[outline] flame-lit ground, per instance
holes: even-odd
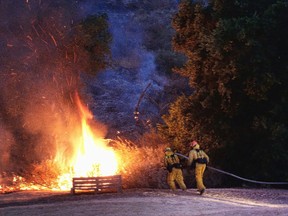
[[[118,193],[90,195],[86,194],[75,196],[62,192],[39,192],[23,191],[23,192],[0,195],[0,215],[45,215],[123,215],[131,216],[136,215],[157,215],[161,216],[171,215],[171,212],[176,215],[220,215],[224,216],[237,215],[259,215],[263,216],[278,215],[287,215],[288,211],[288,191],[277,189],[207,189],[207,192],[202,196],[198,195],[195,189],[190,189],[186,192],[178,191],[173,193],[168,190],[162,189],[133,189],[126,190],[122,193]]]

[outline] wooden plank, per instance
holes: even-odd
[[[76,181],[90,180],[95,180],[95,177],[74,177],[73,180]]]
[[[82,179],[84,180],[79,181],[81,180],[74,180],[73,183],[93,183],[97,182],[97,179],[92,180],[88,180]]]
[[[84,184],[78,183],[74,183],[73,186],[77,186],[86,185],[95,185],[95,186],[99,184],[95,183],[82,183]]]
[[[93,188],[97,188],[97,185],[79,185],[72,187],[75,188],[87,188],[88,187]]]
[[[99,182],[94,181],[96,182],[73,182],[73,185],[80,185],[91,184],[95,185]]]

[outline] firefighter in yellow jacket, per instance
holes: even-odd
[[[176,190],[176,187],[175,180],[179,186],[182,190],[186,190],[187,189],[185,184],[184,181],[182,170],[182,166],[179,159],[177,155],[175,155],[171,149],[169,147],[165,149],[165,153],[164,164],[167,169],[169,172],[167,178],[167,182],[169,186],[173,191]]]
[[[193,149],[189,152],[188,165],[190,167],[194,165],[195,165],[195,176],[196,180],[197,188],[201,195],[204,193],[206,188],[204,184],[203,183],[203,175],[206,168],[207,163],[209,162],[209,158],[207,154],[202,150],[200,149],[200,145],[196,142],[198,141],[193,141],[190,143],[190,147]]]

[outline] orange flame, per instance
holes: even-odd
[[[92,130],[91,125],[88,124],[93,120],[93,116],[89,109],[82,104],[78,94],[76,94],[76,102],[80,112],[81,116],[82,137],[78,138],[75,148],[76,148],[74,156],[70,159],[70,166],[72,169],[72,176],[71,178],[71,174],[64,174],[59,177],[59,186],[63,189],[70,189],[70,183],[73,177],[103,176],[116,175],[118,170],[118,166],[117,157],[113,149],[107,146],[106,140],[100,137],[96,137]]]
[[[79,125],[75,125],[75,133],[74,137],[70,137],[68,141],[73,144],[73,152],[68,153],[59,146],[55,157],[53,161],[47,165],[55,169],[56,173],[60,173],[57,179],[54,180],[50,179],[45,180],[45,172],[42,173],[41,179],[48,183],[44,185],[30,183],[20,176],[15,176],[13,179],[13,185],[9,186],[1,185],[1,174],[0,177],[0,192],[20,190],[47,190],[47,188],[55,190],[70,190],[72,186],[72,178],[77,177],[106,176],[118,174],[118,158],[114,150],[107,145],[107,140],[98,135],[99,131],[96,133],[95,128],[92,127],[92,123],[94,123],[92,114],[87,107],[82,104],[78,94],[76,94],[75,98],[81,119],[81,132]],[[50,178],[48,174],[46,178]],[[45,164],[44,162],[43,167],[44,169]]]
[[[92,120],[93,116],[89,110],[81,104],[79,97],[77,95],[77,103],[83,117],[81,121],[82,129],[82,142],[80,146],[79,144],[79,149],[75,158],[73,168],[74,166],[74,171],[76,176],[87,176],[91,175],[97,176],[114,175],[117,171],[117,161],[116,156],[113,151],[113,150],[106,146],[104,139],[99,138],[95,137],[88,123],[88,119]]]

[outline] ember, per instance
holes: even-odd
[[[0,192],[6,192],[18,190],[41,190],[45,189],[62,190],[70,190],[72,187],[72,178],[77,177],[89,177],[112,176],[117,174],[118,168],[117,156],[112,148],[108,146],[107,140],[97,136],[97,131],[92,127],[92,123],[94,123],[92,113],[82,103],[77,93],[75,97],[81,120],[81,131],[80,136],[71,137],[73,148],[74,150],[70,155],[62,151],[57,152],[53,161],[44,161],[40,164],[34,166],[34,170],[31,174],[33,180],[28,181],[20,176],[14,176],[12,181],[10,181],[9,186],[5,186],[0,181]]]
[[[114,175],[117,171],[117,157],[104,138],[103,126],[96,122],[87,107],[82,104],[78,95],[73,93],[83,88],[82,74],[98,73],[98,69],[91,69],[90,51],[86,49],[86,44],[90,41],[83,24],[86,20],[79,1],[68,2],[48,0],[44,1],[23,1],[11,0],[9,1],[1,1],[0,7],[1,27],[0,41],[2,54],[1,59],[0,132],[0,193],[21,190],[37,189],[70,190],[71,186],[71,179],[75,176],[91,176]],[[101,17],[96,16],[95,20],[88,22],[88,27],[94,29],[90,25],[97,23],[107,23]],[[89,32],[93,38],[105,31],[107,25],[103,24],[103,29]],[[97,51],[93,42],[93,50],[102,56],[106,56],[106,51]]]

